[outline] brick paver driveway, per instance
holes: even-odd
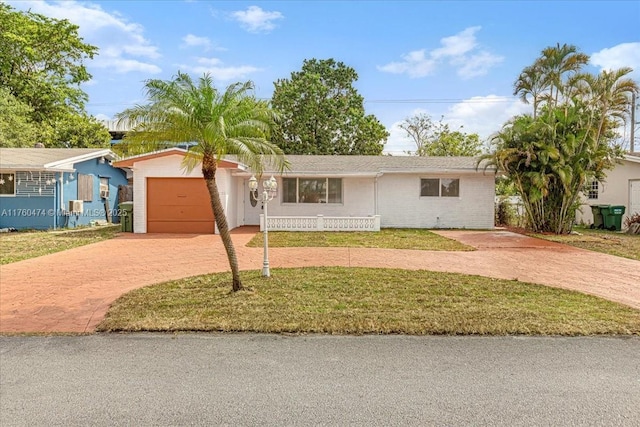
[[[228,270],[226,255],[218,235],[194,235],[124,234],[114,239],[42,257],[0,266],[0,332],[92,332],[103,317],[111,303],[119,296],[133,289],[160,282],[184,277]],[[479,249],[473,252],[437,252],[406,250],[350,248],[270,248],[271,267],[330,266],[392,267],[456,272],[519,280],[578,290],[596,295],[640,309],[640,262],[587,251],[503,231],[438,231],[441,235],[459,240]],[[244,247],[258,229],[246,227],[232,232],[242,270],[261,269],[263,249]]]

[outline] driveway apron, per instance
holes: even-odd
[[[92,333],[115,299],[133,289],[174,279],[209,273],[228,271],[227,257],[219,235],[134,234],[127,233],[113,239],[41,257],[0,266],[0,333],[53,332]],[[271,268],[322,266],[377,267],[465,273],[505,279],[512,279],[581,291],[640,309],[640,262],[579,249],[505,231],[443,231],[437,233],[475,247],[476,251],[469,252],[344,248],[270,248]],[[232,231],[241,270],[261,269],[262,264],[262,248],[250,248],[245,246],[257,231],[256,227],[244,227]]]

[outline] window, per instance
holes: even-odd
[[[284,178],[282,188],[282,203],[342,203],[343,198],[342,191],[342,178]]]
[[[421,179],[421,196],[434,197],[439,197],[439,179]]]
[[[421,186],[420,197],[459,197],[459,179],[431,178],[426,179],[420,179]]]
[[[599,189],[599,185],[598,181],[592,181],[588,187],[588,199],[598,199]]]
[[[78,200],[82,200],[90,203],[93,199],[93,175],[78,174]]]
[[[15,195],[15,173],[2,173],[0,176],[0,195]]]
[[[441,193],[441,197],[459,197],[459,179],[441,179],[440,181]]]

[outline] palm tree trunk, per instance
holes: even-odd
[[[217,226],[219,230],[222,241],[226,251],[232,274],[232,290],[235,292],[244,289],[240,279],[238,261],[231,237],[226,217],[217,186],[215,175],[217,165],[214,157],[210,155],[205,154],[203,158],[203,164],[202,169],[210,196],[211,200],[211,204]]]

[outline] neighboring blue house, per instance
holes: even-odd
[[[25,148],[0,148],[0,228],[33,229],[44,229],[71,228],[97,221],[106,222],[119,222],[118,207],[118,186],[128,184],[125,172],[111,165],[116,156],[110,149]]]

